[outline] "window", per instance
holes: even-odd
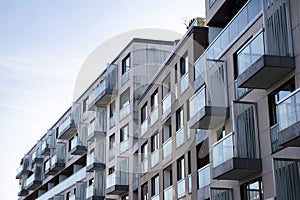
[[[141,123],[143,123],[147,118],[147,102],[146,102],[141,109]]]
[[[159,150],[159,134],[157,133],[151,137],[151,152],[153,152],[157,150],[158,148]]]
[[[154,196],[159,194],[159,175],[154,176],[151,180],[151,184],[152,194],[151,196]]]
[[[170,91],[171,89],[170,75],[169,75],[163,80],[162,85],[162,98],[163,100]]]
[[[177,62],[174,67],[175,69],[175,84],[176,84],[178,80],[177,81],[178,77],[178,71]]]
[[[168,167],[163,170],[163,189],[167,189],[169,187],[173,184],[172,181],[173,183],[172,167],[172,165],[169,165]]]
[[[108,169],[108,174],[110,175],[114,173],[115,171],[115,166],[112,167]]]
[[[247,200],[263,200],[263,194],[262,181],[259,179],[243,185],[241,187],[242,194],[242,199]]]
[[[206,138],[203,142],[199,143],[196,147],[196,154],[197,158],[196,156],[197,162],[197,169],[200,169],[210,163],[209,158],[209,147],[208,138]]]
[[[143,161],[147,159],[148,150],[148,146],[147,142],[145,143],[141,146],[141,161]]]
[[[128,124],[126,125],[120,129],[120,142],[127,140],[129,135],[129,128]]]
[[[177,181],[180,181],[178,180],[184,179],[185,175],[185,170],[184,161],[184,157],[182,157],[178,159],[177,162]]]
[[[130,70],[130,55],[127,55],[122,61],[122,74],[124,74]]]
[[[151,96],[151,110],[153,111],[158,105],[158,91],[156,90]]]
[[[148,200],[148,183],[147,182],[145,183],[141,186],[141,191],[142,189],[141,194],[141,199],[144,200]]]
[[[270,122],[270,126],[277,124],[276,111],[276,107],[278,103],[279,102],[287,96],[293,91],[295,90],[295,81],[293,77],[292,79],[287,82],[281,86],[276,90],[270,94],[268,99],[269,103],[269,112]]]
[[[114,117],[115,116],[116,108],[115,102],[114,100],[111,104],[110,102],[109,109],[109,114],[110,118]]]
[[[87,98],[83,100],[83,112],[84,114],[87,110],[88,112],[88,96]]]
[[[163,142],[167,141],[171,136],[172,138],[172,131],[171,133],[172,128],[171,123],[171,119],[169,119],[163,124],[162,128]]]
[[[183,110],[184,109],[180,108],[176,111],[176,131],[177,131],[183,127]]]
[[[191,164],[192,166],[191,157],[191,151],[188,151],[188,167],[187,165],[188,174],[191,174]]]
[[[187,55],[183,57],[180,59],[180,72],[181,76],[186,75],[184,74],[188,73],[189,69],[188,71],[189,64],[188,57]]]
[[[109,149],[113,149],[115,145],[115,134],[112,134],[109,138]]]
[[[123,93],[121,94],[120,99],[120,109],[124,108],[125,106],[129,105],[130,99],[130,89],[128,89]]]

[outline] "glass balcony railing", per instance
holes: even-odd
[[[93,154],[88,154],[87,157],[87,166],[91,165],[91,164],[95,163],[96,159],[95,161],[95,158]]]
[[[106,80],[104,79],[93,92],[90,96],[89,98],[89,102],[92,103],[101,95],[106,88]]]
[[[109,149],[109,160],[111,160],[115,158],[115,152],[114,148],[110,148],[112,149]]]
[[[69,197],[69,200],[76,200],[76,195],[75,194],[71,194]]]
[[[279,128],[278,124],[275,125],[270,128],[270,130],[271,144],[271,148],[273,153],[283,148],[283,147],[278,144],[279,133],[277,132],[279,132]]]
[[[151,158],[151,166],[152,168],[158,164],[159,162],[159,149],[156,149],[153,153],[152,151]]]
[[[123,140],[120,144],[120,152],[122,153],[128,150],[129,148],[129,141],[130,140],[127,139]]]
[[[207,165],[198,170],[198,181],[199,189],[203,188],[209,185],[210,185],[211,180],[210,171],[210,164]]]
[[[173,186],[169,186],[168,188],[164,189],[164,200],[173,200]]]
[[[111,117],[110,116],[109,124],[111,129],[114,125],[115,127],[115,116]]]
[[[195,96],[191,98],[189,104],[191,109],[190,110],[190,116],[192,117],[198,113],[201,109],[205,107],[206,103],[206,89],[205,87],[201,89],[200,89]]]
[[[41,147],[41,151],[45,151],[46,149],[47,147],[48,149],[48,145],[46,141],[43,141]]]
[[[54,195],[62,193],[64,191],[74,185],[75,182],[81,181],[86,178],[86,167],[82,168],[69,177],[58,184],[36,199],[36,200],[49,199],[53,197]]]
[[[192,176],[190,173],[188,176],[188,193],[192,193]]]
[[[78,141],[78,137],[77,136],[75,137],[71,140],[71,149],[75,148],[79,143]]]
[[[240,99],[250,92],[252,89],[253,88],[242,88],[238,87],[236,79],[234,82],[235,96],[235,100],[239,100]]]
[[[32,174],[31,176],[26,179],[25,183],[25,187],[27,187],[32,183],[34,182],[35,178],[35,174]]]
[[[185,137],[184,134],[184,127],[181,127],[176,133],[176,148],[177,148],[184,144]]]
[[[163,144],[163,157],[164,159],[168,157],[168,156],[172,154],[172,137],[168,138]]]
[[[116,173],[113,173],[107,176],[106,184],[106,188],[112,187],[112,186],[116,185]]]
[[[174,90],[175,96],[176,101],[178,98],[178,84],[176,83],[174,88],[175,92]]]
[[[91,185],[87,187],[86,190],[86,197],[87,199],[93,196],[94,194],[94,185]]]
[[[222,54],[237,40],[239,36],[243,34],[255,19],[258,17],[262,10],[262,4],[260,0],[250,0],[235,16],[209,46],[199,59],[196,62],[195,67],[195,71],[200,71],[202,70],[197,68],[202,66],[196,63],[205,63],[205,59],[219,59]],[[195,80],[200,76],[200,73],[195,73]]]
[[[238,73],[239,75],[243,73],[245,71],[253,64],[262,56],[264,55],[264,43],[263,32],[261,32],[252,40],[240,51],[237,53]]]
[[[55,164],[56,162],[57,164],[57,155],[55,153],[55,155],[51,157],[51,161],[50,162],[51,166]]]
[[[127,116],[130,114],[130,103],[129,103],[125,105],[123,105],[123,107],[120,111],[120,120],[122,120]]]
[[[234,157],[233,138],[233,133],[231,133],[213,145],[213,167],[219,166],[220,165],[230,159]]]
[[[151,126],[153,126],[158,119],[158,106],[155,108],[154,109],[151,113]]]
[[[281,101],[277,106],[277,118],[279,129],[279,131],[281,131],[293,125],[297,122],[300,121],[300,90],[296,90],[296,91],[292,93],[286,98]]]
[[[45,171],[48,171],[50,168],[50,160],[47,160],[45,164]]]
[[[146,159],[142,161],[141,166],[141,173],[144,174],[148,172],[148,159]]]
[[[72,121],[71,114],[59,127],[59,135],[64,132],[67,128],[68,127],[72,124],[73,120]]]
[[[106,188],[113,187],[111,186],[118,185],[128,185],[128,174],[125,172],[115,172],[107,176],[106,183]],[[117,175],[118,174],[120,175]]]
[[[151,200],[159,200],[160,198],[159,199],[159,194],[157,194],[153,196],[152,195]]]
[[[181,77],[180,86],[181,84],[180,90],[182,95],[188,87],[189,85],[189,73],[186,73],[185,75]]]
[[[177,197],[178,199],[184,197],[186,194],[186,190],[185,179],[182,179],[178,181],[177,184]]]
[[[170,113],[171,112],[170,108],[171,108],[172,101],[171,100],[171,93],[168,93],[164,99],[163,99],[162,103],[162,107],[163,115],[166,115]],[[166,112],[170,111],[169,112],[169,113]]]
[[[148,119],[146,118],[143,122],[141,126],[141,136],[142,136],[147,132],[148,128]]]
[[[124,85],[130,78],[130,71],[125,72],[123,75],[122,73],[122,79],[121,77],[122,81],[122,85]]]

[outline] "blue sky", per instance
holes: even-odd
[[[112,37],[124,32],[144,28],[162,28],[184,34],[186,30],[182,18],[189,19],[198,16],[205,17],[204,0],[151,0],[120,0],[116,1],[94,0],[85,1],[73,0],[51,0],[46,1],[30,0],[0,0],[0,127],[1,133],[0,148],[1,170],[0,175],[2,179],[0,189],[1,199],[17,199],[18,182],[15,178],[17,168],[21,158],[36,142],[57,120],[71,104],[72,100],[75,81],[83,63],[93,50]]]

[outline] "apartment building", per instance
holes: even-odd
[[[239,1],[221,0],[206,0],[206,17],[209,45],[204,51],[186,42],[190,29],[177,47],[170,59],[166,61],[154,78],[139,102],[139,121],[140,125],[139,148],[140,173],[136,176],[139,181],[136,187],[139,194],[138,199],[146,200],[194,199],[228,200],[234,199],[251,200],[266,199],[295,200],[300,198],[299,179],[299,113],[297,99],[299,88],[299,28],[299,17],[300,3],[295,0],[243,0]],[[196,42],[202,45],[207,40],[203,37]]]
[[[167,41],[140,39],[133,39],[106,68],[95,81],[62,116],[33,147],[21,160],[16,177],[19,181],[19,195],[22,200],[39,199],[69,200],[76,199],[132,199],[132,183],[133,179],[132,171],[137,163],[131,156],[137,139],[137,121],[138,115],[137,100],[144,91],[150,80],[174,47],[174,41]]]
[[[16,177],[20,180],[19,199],[135,199],[148,200],[195,199],[230,200],[234,199],[249,200],[298,200],[300,195],[300,183],[299,164],[300,152],[299,127],[300,115],[297,103],[300,83],[299,69],[300,39],[300,3],[296,0],[206,0],[206,19],[207,27],[198,26],[197,19],[193,22],[182,39],[174,47],[172,42],[141,40],[133,40],[107,68],[91,86],[53,126],[43,137],[23,158]],[[160,48],[150,56],[146,51]],[[152,67],[153,59],[159,64]]]

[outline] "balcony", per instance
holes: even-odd
[[[18,179],[23,175],[28,175],[30,172],[30,157],[29,155],[25,155],[23,159],[22,158],[22,163],[17,170],[16,180],[17,179]]]
[[[106,183],[106,193],[110,195],[121,195],[129,191],[128,179],[128,175],[127,172],[119,172],[117,173],[115,172],[107,176]]]
[[[162,116],[162,120],[167,119],[165,118],[171,114],[171,112],[172,98],[171,98],[172,96],[170,92],[165,96],[165,97],[162,102],[162,112],[163,112]]]
[[[122,153],[128,150],[129,148],[129,139],[128,138],[124,140],[120,143],[120,153]]]
[[[104,170],[106,166],[105,164],[104,157],[102,163],[100,160],[96,159],[94,154],[88,154],[87,157],[87,161],[86,170],[87,172],[91,172],[95,170]],[[100,152],[98,153],[103,154],[103,158],[104,156],[104,152]]]
[[[106,70],[106,76],[104,80],[95,88],[93,92],[89,97],[89,110],[94,110],[96,106],[97,107],[100,107],[105,106],[116,96],[117,92],[117,82],[118,78],[117,71],[117,67],[113,65],[110,65]]]
[[[31,176],[27,178],[25,182],[25,186],[27,190],[34,190],[38,188],[38,187],[42,185],[42,170],[41,166],[37,166],[34,172]]]
[[[154,109],[151,113],[151,126],[152,126],[157,122],[158,118],[158,107],[157,105],[155,109],[154,107]]]
[[[155,167],[159,162],[159,149],[156,149],[153,153],[152,151],[151,158],[151,168]]]
[[[299,107],[300,103],[300,93],[298,88],[297,90],[292,93],[287,97],[280,102],[277,106],[277,120],[279,128],[278,144],[282,146],[288,146],[299,147],[300,145],[300,132],[298,131],[300,126],[300,111]]]
[[[24,181],[19,185],[18,196],[25,196],[29,194],[28,190],[25,188],[25,181]]]
[[[120,122],[122,120],[130,114],[130,103],[128,102],[127,104],[123,105],[123,108],[121,109],[119,115],[120,113]]]
[[[143,122],[141,126],[141,136],[142,136],[147,132],[148,128],[148,119],[146,118]]]
[[[102,200],[106,199],[104,197],[103,189],[100,187],[97,188],[94,184],[91,185],[86,188],[86,199],[89,200]]]
[[[46,140],[42,142],[41,150],[41,154],[45,156],[49,156],[50,154],[50,145],[49,142],[48,144]]]
[[[184,127],[181,127],[176,133],[176,148],[178,148],[182,145],[184,144],[185,140],[185,136]]]
[[[206,199],[210,197],[210,185],[211,181],[210,170],[210,164],[207,165],[198,170],[198,182],[199,188],[197,192],[198,192],[198,198],[202,199]]]
[[[195,129],[201,129],[208,130],[216,128],[220,124],[225,122],[225,119],[229,117],[229,113],[227,96],[226,75],[226,70],[225,65],[223,61],[208,60],[206,61],[208,68],[206,71],[206,84],[199,89],[194,96],[190,99],[189,103],[190,109],[190,115],[191,117],[189,122],[190,128]]]
[[[242,7],[247,1],[248,0],[237,1],[239,0],[209,0],[209,8],[207,11],[207,19],[206,21],[209,26],[223,27],[233,18],[235,14],[239,12],[239,11]]]
[[[57,173],[58,171],[62,170],[65,166],[66,148],[64,143],[58,143],[57,146],[56,150],[56,154],[52,156],[49,160],[46,161],[45,166],[45,174],[48,175],[53,175]]]
[[[172,137],[168,138],[163,144],[163,159],[166,159],[172,155],[172,142],[173,144],[172,140]]]
[[[189,73],[186,73],[185,75],[181,77],[180,86],[180,91],[181,95],[186,91],[189,86]]]
[[[168,188],[164,189],[164,200],[173,200],[173,186],[169,186]]]
[[[88,136],[87,140],[90,142],[94,139],[100,137],[105,137],[106,135],[106,131],[103,126],[102,128],[96,121],[98,119],[95,119],[95,120],[91,122],[88,128]]]
[[[148,171],[148,159],[144,159],[141,164],[141,173],[142,175],[147,173]]]
[[[61,194],[61,193],[69,188],[70,188],[76,183],[81,181],[86,178],[86,169],[85,167],[80,169],[79,170],[70,176],[66,179],[61,182],[36,199],[37,200],[49,199],[55,195],[56,194]]]
[[[185,179],[182,179],[178,181],[177,184],[177,198],[179,199],[185,196],[186,196],[186,190]]]
[[[268,55],[265,51],[264,42],[264,32],[261,32],[240,51],[237,55],[238,71],[237,86],[244,88],[250,88],[267,89],[273,85],[284,77],[292,71],[294,70],[295,66],[293,57],[287,56]]]
[[[253,154],[255,155],[251,155],[251,151],[255,149],[248,149],[251,145],[246,145],[241,142],[237,142],[234,146],[234,133],[230,133],[224,138],[213,145],[213,163],[212,178],[222,180],[240,180],[260,172],[262,168],[261,161],[258,156],[254,150]],[[252,148],[256,148],[254,145]],[[240,151],[240,155],[238,152],[236,151]]]
[[[272,153],[274,153],[282,149],[283,147],[284,146],[280,146],[278,143],[279,133],[279,128],[278,124],[275,125],[270,128],[271,147]]]
[[[87,147],[83,144],[79,138],[80,137],[75,136],[77,137],[74,137],[71,141],[71,148],[70,153],[73,155],[82,155],[87,152]]]
[[[72,115],[68,116],[66,120],[59,126],[59,130],[58,139],[66,139],[66,140],[71,138],[77,131],[74,121],[71,116]]]
[[[43,162],[43,158],[41,154],[39,149],[37,149],[37,150],[33,152],[31,156],[32,162],[33,163],[42,163]]]

